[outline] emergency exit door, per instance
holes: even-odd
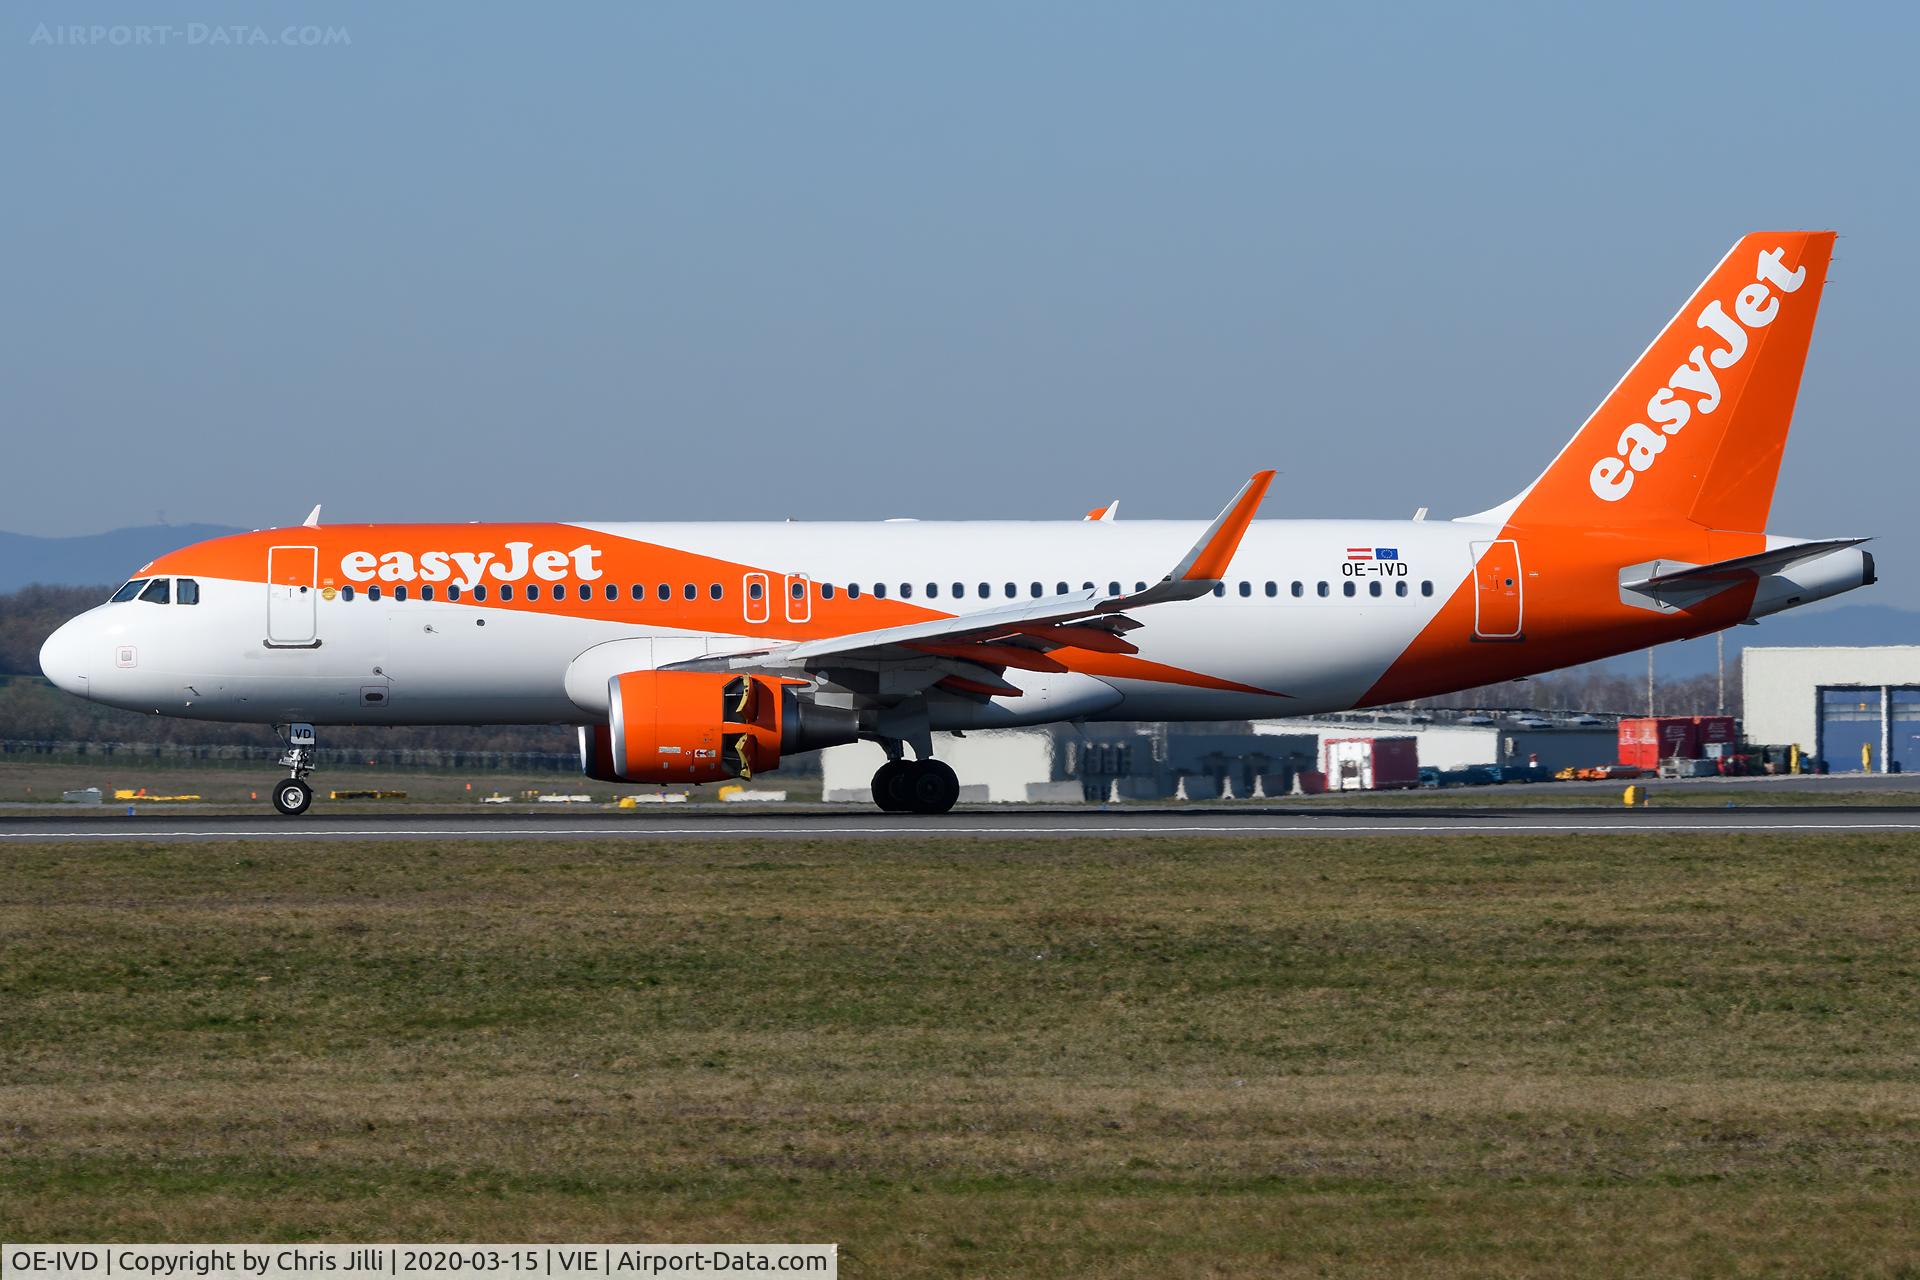
[[[317,645],[317,549],[312,547],[292,547],[270,547],[267,575],[269,593],[266,643],[276,647],[312,647]]]
[[[1517,543],[1510,539],[1471,543],[1475,559],[1476,605],[1474,638],[1486,640],[1515,640],[1521,637],[1523,606],[1522,574]]]

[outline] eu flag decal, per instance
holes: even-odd
[[[1375,561],[1397,561],[1399,557],[1397,548],[1374,548],[1374,557]]]

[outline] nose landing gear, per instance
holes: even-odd
[[[958,799],[960,786],[957,776],[951,768],[939,760],[927,759],[912,761],[897,759],[882,765],[872,779],[873,800],[883,811],[898,813],[940,814],[950,811]]]
[[[314,794],[307,778],[314,766],[316,758],[316,734],[312,724],[297,723],[288,725],[284,739],[287,749],[278,762],[291,770],[291,776],[275,785],[272,792],[273,805],[282,815],[295,816],[304,813],[311,803]]]

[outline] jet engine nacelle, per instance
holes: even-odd
[[[609,722],[579,729],[583,773],[600,781],[692,784],[748,777],[777,768],[782,755],[856,741],[858,734],[856,713],[849,709],[821,707],[799,695],[803,683],[765,676],[707,672],[641,670],[615,675],[608,682]]]

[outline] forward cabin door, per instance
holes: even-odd
[[[267,645],[277,647],[317,647],[317,547],[276,546],[270,548],[267,572],[268,592]]]
[[[1513,640],[1521,637],[1523,607],[1521,565],[1516,541],[1506,540],[1472,543],[1475,560],[1476,599],[1475,638],[1485,640]]]

